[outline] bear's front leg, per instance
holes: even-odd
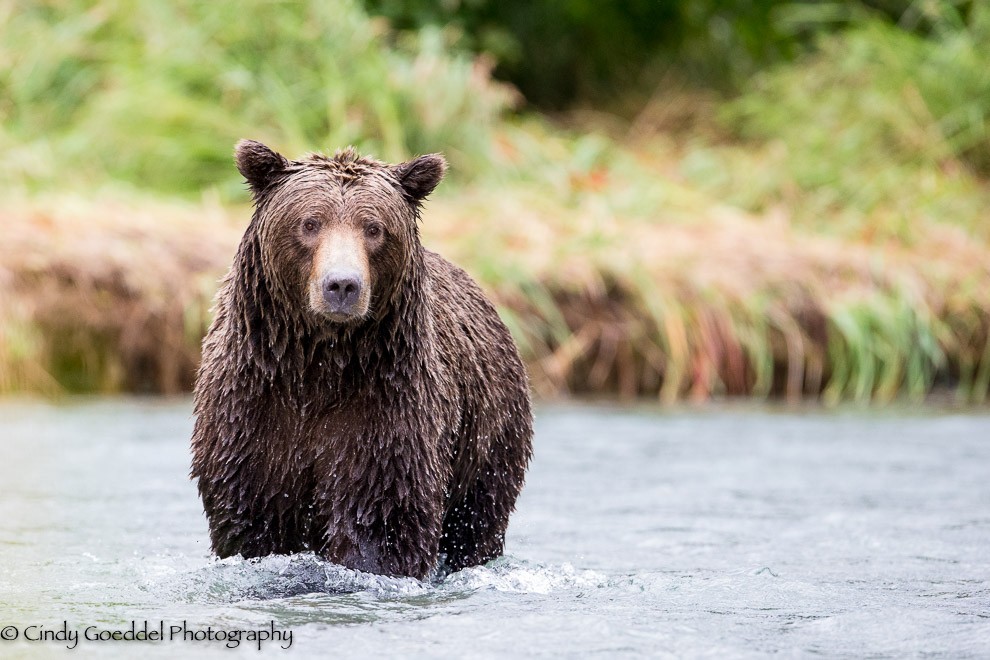
[[[302,551],[307,547],[301,542],[294,517],[252,501],[241,492],[229,492],[230,489],[213,488],[201,481],[200,490],[209,524],[212,550],[218,557],[223,558],[239,554],[246,558],[259,557],[277,553],[284,554]]]
[[[423,506],[410,509],[405,508],[374,512],[371,516],[366,515],[360,522],[353,519],[332,523],[327,534],[327,542],[322,553],[327,559],[356,570],[391,576],[405,576],[423,579],[434,569],[438,561],[441,522],[439,510],[432,506]]]
[[[320,553],[329,560],[357,570],[384,575],[425,578],[438,563],[446,480],[435,454],[435,447],[421,441],[383,442],[383,449],[397,446],[407,451],[386,451],[364,454],[366,461],[355,461],[353,452],[325,471],[328,475],[316,503],[317,509],[327,513],[324,543]]]
[[[350,506],[338,506],[328,525],[325,545],[320,553],[329,560],[353,569],[383,575],[425,578],[437,564],[440,540],[441,512],[438,502],[442,499],[442,493],[413,499],[397,500],[397,492],[381,492],[379,501],[354,499],[346,503]]]

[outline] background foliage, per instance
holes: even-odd
[[[252,0],[232,4],[182,0],[164,3],[142,0],[8,2],[0,18],[0,173],[8,181],[20,181],[36,189],[107,177],[167,193],[190,193],[212,185],[233,196],[241,187],[238,175],[229,168],[232,145],[239,137],[254,136],[296,155],[320,145],[352,145],[392,161],[444,145],[458,171],[474,172],[485,162],[492,124],[513,97],[464,55],[448,55],[439,31],[429,28],[382,46],[387,25],[368,16],[353,2],[305,3]]]
[[[741,0],[594,2],[587,0],[298,1],[0,0],[0,222],[0,389],[180,391],[189,387],[217,278],[227,266],[247,211],[245,190],[230,161],[233,142],[242,137],[258,138],[290,155],[351,145],[388,161],[442,149],[451,161],[451,179],[433,198],[424,238],[477,276],[497,300],[542,393],[584,392],[702,398],[727,394],[820,396],[829,401],[922,397],[941,383],[964,399],[984,401],[990,388],[990,146],[990,4],[968,0],[801,2]]]

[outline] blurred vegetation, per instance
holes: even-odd
[[[324,145],[349,145],[393,161],[443,146],[458,173],[475,173],[487,162],[491,127],[513,98],[508,89],[489,82],[487,72],[465,56],[447,55],[440,31],[429,28],[383,48],[384,22],[373,20],[351,1],[302,3],[249,0],[237,3],[135,0],[53,0],[49,2],[7,1],[0,6],[0,178],[36,189],[98,183],[107,177],[164,193],[198,193],[203,187],[218,187],[228,198],[242,195],[240,177],[230,168],[232,143],[248,135],[295,154]]]
[[[769,65],[792,60],[816,44],[817,37],[869,19],[893,26],[900,32],[924,37],[960,28],[984,4],[978,0],[841,0],[832,2],[815,0],[722,0],[597,2],[593,0],[552,0],[544,3],[519,0],[363,0],[370,13],[386,17],[397,30],[414,33],[425,28],[444,28],[459,50],[489,56],[497,63],[496,76],[517,86],[527,101],[544,110],[563,110],[575,104],[591,104],[619,112],[629,112],[672,71],[695,86],[732,92],[747,88],[750,77]]]
[[[654,0],[633,0],[625,2],[597,2],[593,0],[557,0],[536,3],[525,0],[365,0],[365,6],[373,13],[387,17],[397,29],[412,32],[441,25],[455,37],[458,48],[488,55],[497,62],[496,75],[514,84],[528,101],[543,109],[561,110],[576,102],[591,102],[614,109],[627,108],[641,93],[649,92],[663,74],[675,65],[683,74],[701,78],[704,84],[726,86],[766,64],[792,55],[800,39],[781,30],[772,15],[783,3],[771,0],[699,0],[691,2],[666,2]]]
[[[938,384],[951,386],[960,400],[985,401],[990,389],[990,4],[969,1],[775,2],[752,0],[604,3],[576,0],[536,3],[490,0],[206,3],[109,0],[54,2],[0,1],[0,224],[0,390],[181,391],[189,387],[216,280],[226,268],[248,211],[242,183],[229,159],[238,137],[258,138],[290,155],[351,145],[388,161],[442,149],[451,161],[453,180],[438,191],[423,227],[426,242],[465,266],[491,291],[530,365],[534,385],[543,395],[583,392],[657,396],[666,401],[726,395],[818,396],[828,401],[922,397]]]
[[[844,208],[866,215],[885,208],[906,216],[922,216],[968,222],[974,231],[988,231],[981,209],[957,208],[972,202],[985,209],[987,201],[982,180],[963,181],[960,170],[984,177],[990,170],[990,3],[974,7],[968,23],[942,22],[929,38],[921,38],[889,24],[870,19],[840,34],[823,37],[814,53],[793,64],[777,67],[758,77],[740,98],[724,106],[724,118],[740,135],[763,142],[774,141],[786,147],[777,167],[787,173],[787,179],[757,193],[763,204],[783,199],[783,189],[791,185],[810,194],[802,206],[804,215],[822,218]],[[861,216],[855,223],[863,227],[870,224]]]

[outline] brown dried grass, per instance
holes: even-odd
[[[430,202],[424,225],[424,243],[466,267],[495,297],[527,360],[536,392],[544,396],[593,393],[659,397],[663,401],[742,395],[888,400],[900,395],[923,396],[939,381],[956,386],[960,398],[985,401],[990,373],[990,248],[954,227],[932,225],[916,246],[863,244],[794,230],[783,213],[757,219],[736,210],[674,199],[664,217],[634,214],[620,218],[595,195],[579,196],[564,206],[538,187],[468,192]],[[0,214],[5,236],[0,248],[0,391],[126,391],[181,392],[190,389],[215,285],[228,266],[250,210],[156,202],[65,198],[10,203]]]
[[[0,246],[0,391],[143,391],[174,393],[190,390],[198,357],[198,343],[208,323],[208,311],[218,280],[228,263],[241,231],[225,211],[214,205],[189,206],[149,202],[129,203],[116,200],[83,201],[74,197],[11,204],[0,213],[4,239]]]

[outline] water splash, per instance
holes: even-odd
[[[266,600],[290,598],[310,594],[340,595],[361,592],[382,600],[407,597],[465,595],[482,589],[502,592],[546,594],[562,590],[606,586],[607,580],[603,575],[590,571],[579,571],[569,564],[554,566],[535,564],[511,558],[502,558],[484,566],[469,568],[449,575],[439,572],[430,580],[422,581],[412,578],[380,576],[350,569],[325,560],[312,553],[292,555],[274,555],[262,558],[246,559],[235,557],[215,561],[197,570],[165,576],[158,575],[146,584],[146,589],[161,596],[192,603],[230,603],[247,600]]]
[[[607,586],[608,581],[604,575],[589,570],[579,571],[568,563],[557,566],[528,563],[511,558],[503,557],[485,566],[468,568],[448,576],[440,586],[444,590],[456,591],[488,589],[501,592],[547,594],[553,592],[578,588],[598,588]]]

